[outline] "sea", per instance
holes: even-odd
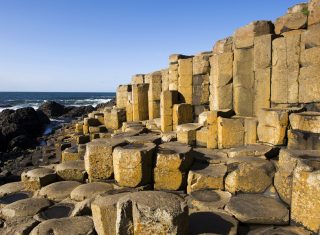
[[[88,105],[97,106],[98,104],[108,102],[117,95],[113,92],[0,92],[0,112],[6,109],[12,109],[14,110],[25,107],[32,107],[36,110],[44,101],[55,101],[63,105],[68,106],[81,106]]]

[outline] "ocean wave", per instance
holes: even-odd
[[[108,102],[112,99],[108,98],[106,99],[98,98],[88,98],[84,99],[77,99],[79,100],[73,99],[63,100],[55,101],[65,106],[69,107],[72,106],[77,107],[91,105],[94,107],[95,107],[99,104]],[[9,109],[16,110],[20,108],[33,107],[31,108],[38,109],[41,104],[48,100],[29,100],[29,102],[28,103],[26,99],[25,102],[17,104],[11,105],[11,108],[9,104],[8,107],[0,107],[0,112],[1,112],[6,109]]]

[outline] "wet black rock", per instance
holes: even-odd
[[[41,110],[44,113],[49,117],[51,118],[55,118],[60,116],[66,113],[66,109],[65,109],[64,105],[62,105],[56,102],[52,101],[47,101],[40,105],[39,109],[37,110]]]
[[[25,149],[32,147],[34,148],[37,144],[37,143],[36,139],[28,137],[27,135],[20,135],[16,137],[15,137],[9,141],[8,145],[8,149],[12,149],[16,148]]]
[[[67,107],[65,108],[66,112],[62,117],[72,118],[81,117],[95,110],[95,108],[93,106],[89,105],[87,106],[73,107],[75,106]]]
[[[77,107],[73,106],[65,106],[54,101],[47,101],[40,105],[38,111],[41,111],[49,117],[52,118],[72,118],[81,117],[95,110],[95,108],[94,107],[90,105],[86,106],[81,106]]]
[[[45,127],[49,122],[49,119],[44,114],[40,112],[36,112],[33,108],[23,108],[15,110],[5,110],[0,113],[0,139],[1,141],[0,148],[2,151],[7,150],[8,145],[12,150],[15,147],[33,147],[33,141],[37,136],[41,135]],[[22,140],[26,140],[25,144],[22,143]],[[16,137],[20,137],[16,139]],[[8,144],[10,143],[10,147]]]

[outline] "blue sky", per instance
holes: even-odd
[[[255,20],[274,20],[285,13],[287,8],[302,1],[288,0],[253,0],[231,1],[197,0],[52,0],[0,0],[0,91],[114,91],[119,84],[129,83],[133,74],[140,73],[147,73],[167,67],[169,54],[175,53],[190,54],[210,50],[215,41],[233,34],[235,29]]]

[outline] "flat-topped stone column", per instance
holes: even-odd
[[[225,210],[232,214],[235,218],[244,223],[257,224],[272,224],[287,225],[289,222],[289,211],[285,205],[275,199],[258,194],[239,194],[239,195],[232,197],[227,205],[226,204]]]
[[[110,112],[108,116],[109,118],[108,122],[105,124],[108,129],[110,128],[111,129],[116,130],[122,127],[122,123],[126,121],[126,113],[125,109],[121,108],[113,108]]]
[[[116,94],[116,103],[118,108],[126,108],[127,103],[129,94],[130,94],[132,89],[131,85],[121,85],[119,86],[118,86]]]
[[[319,232],[320,224],[319,210],[320,208],[320,159],[318,154],[316,158],[310,159],[301,160],[297,165],[293,173],[292,189],[291,206],[291,220],[302,225],[315,233]],[[300,156],[303,158],[305,156]]]
[[[133,75],[131,80],[131,84],[141,84],[145,83],[145,74],[136,74],[134,75]]]
[[[113,158],[112,154],[115,147],[124,144],[124,140],[116,138],[116,139],[113,138],[109,139],[98,139],[91,142],[87,144],[86,152],[85,157],[85,168],[88,174],[90,182],[95,181],[104,180],[109,178],[114,174],[113,167]]]
[[[178,142],[185,144],[191,145],[195,145],[196,143],[196,133],[202,126],[201,124],[197,123],[185,123],[187,124],[182,124],[178,126],[177,127],[177,138]]]
[[[149,81],[148,100],[149,118],[150,120],[161,117],[160,116],[160,98],[162,87],[162,75],[161,71],[159,71],[146,75],[148,77]]]
[[[233,74],[233,52],[232,48],[233,38],[229,37],[222,40],[217,41],[213,48],[213,54],[210,60],[211,69],[210,74],[210,110],[229,109],[233,109],[233,86],[232,82]]]
[[[207,111],[206,114],[206,122],[208,130],[207,137],[207,148],[214,149],[214,148],[218,148],[218,117],[220,116],[225,118],[229,118],[233,116],[234,114],[233,110],[229,109],[223,109],[221,110],[211,111]]]
[[[162,79],[162,91],[167,90],[169,90],[169,70],[167,67],[166,69],[162,69],[161,71]]]
[[[113,161],[114,175],[115,179],[120,186],[125,187],[135,187],[150,184],[152,181],[153,156],[156,145],[152,143],[137,143],[123,146],[115,147],[113,154]]]
[[[154,171],[154,188],[160,190],[179,190],[185,188],[187,183],[187,173],[191,166],[193,159],[191,152],[191,148],[187,145],[176,142],[169,142],[159,146],[160,148],[157,153]]]
[[[138,121],[147,120],[148,118],[149,113],[148,112],[148,96],[149,84],[136,84],[132,85],[132,107],[133,117],[133,121]]]
[[[186,59],[190,57],[185,55],[179,54],[173,54],[169,56],[169,69],[168,73],[169,79],[168,77],[169,83],[169,90],[178,90],[179,82],[179,77],[178,66],[179,68],[178,60],[181,59]]]
[[[225,148],[229,148],[236,147],[244,145],[244,132],[245,134],[244,126],[240,119],[232,118],[228,118],[218,117],[218,148],[222,149]]]
[[[183,104],[174,104],[173,107],[173,116],[172,114],[173,120],[173,130],[176,130],[177,126],[183,124],[187,123],[191,123],[193,120],[193,108],[191,104],[181,103]]]
[[[168,91],[164,91],[161,93],[160,108],[161,128],[162,133],[163,132],[166,132],[174,130],[173,129],[173,106],[178,103],[178,92],[176,91],[172,91],[166,90]]]
[[[179,93],[182,97],[183,104],[184,103],[192,104],[193,92],[193,71],[192,73],[193,67],[193,58],[187,58],[185,59],[179,59],[178,62],[178,89]]]
[[[24,187],[26,190],[35,191],[47,185],[57,181],[57,176],[54,170],[47,168],[37,168],[22,173],[21,176],[21,180],[23,183]]]
[[[289,205],[291,204],[293,174],[296,167],[299,162],[302,161],[316,160],[317,158],[320,162],[320,151],[293,150],[285,149],[281,149],[279,155],[279,159],[278,163],[277,172],[275,173],[274,184],[277,190],[280,197],[283,201]]]
[[[100,234],[106,235],[111,234],[176,234],[187,235],[189,230],[188,209],[186,202],[180,197],[174,194],[158,191],[141,191],[141,192],[114,194],[116,195],[106,195],[98,197],[96,199],[92,204],[92,213],[96,231]]]
[[[301,108],[292,108],[288,109],[274,108],[268,109],[261,109],[258,114],[258,122],[257,133],[259,141],[275,145],[281,145],[285,144],[285,140],[287,128],[289,123],[289,113],[298,113],[304,110]]]

